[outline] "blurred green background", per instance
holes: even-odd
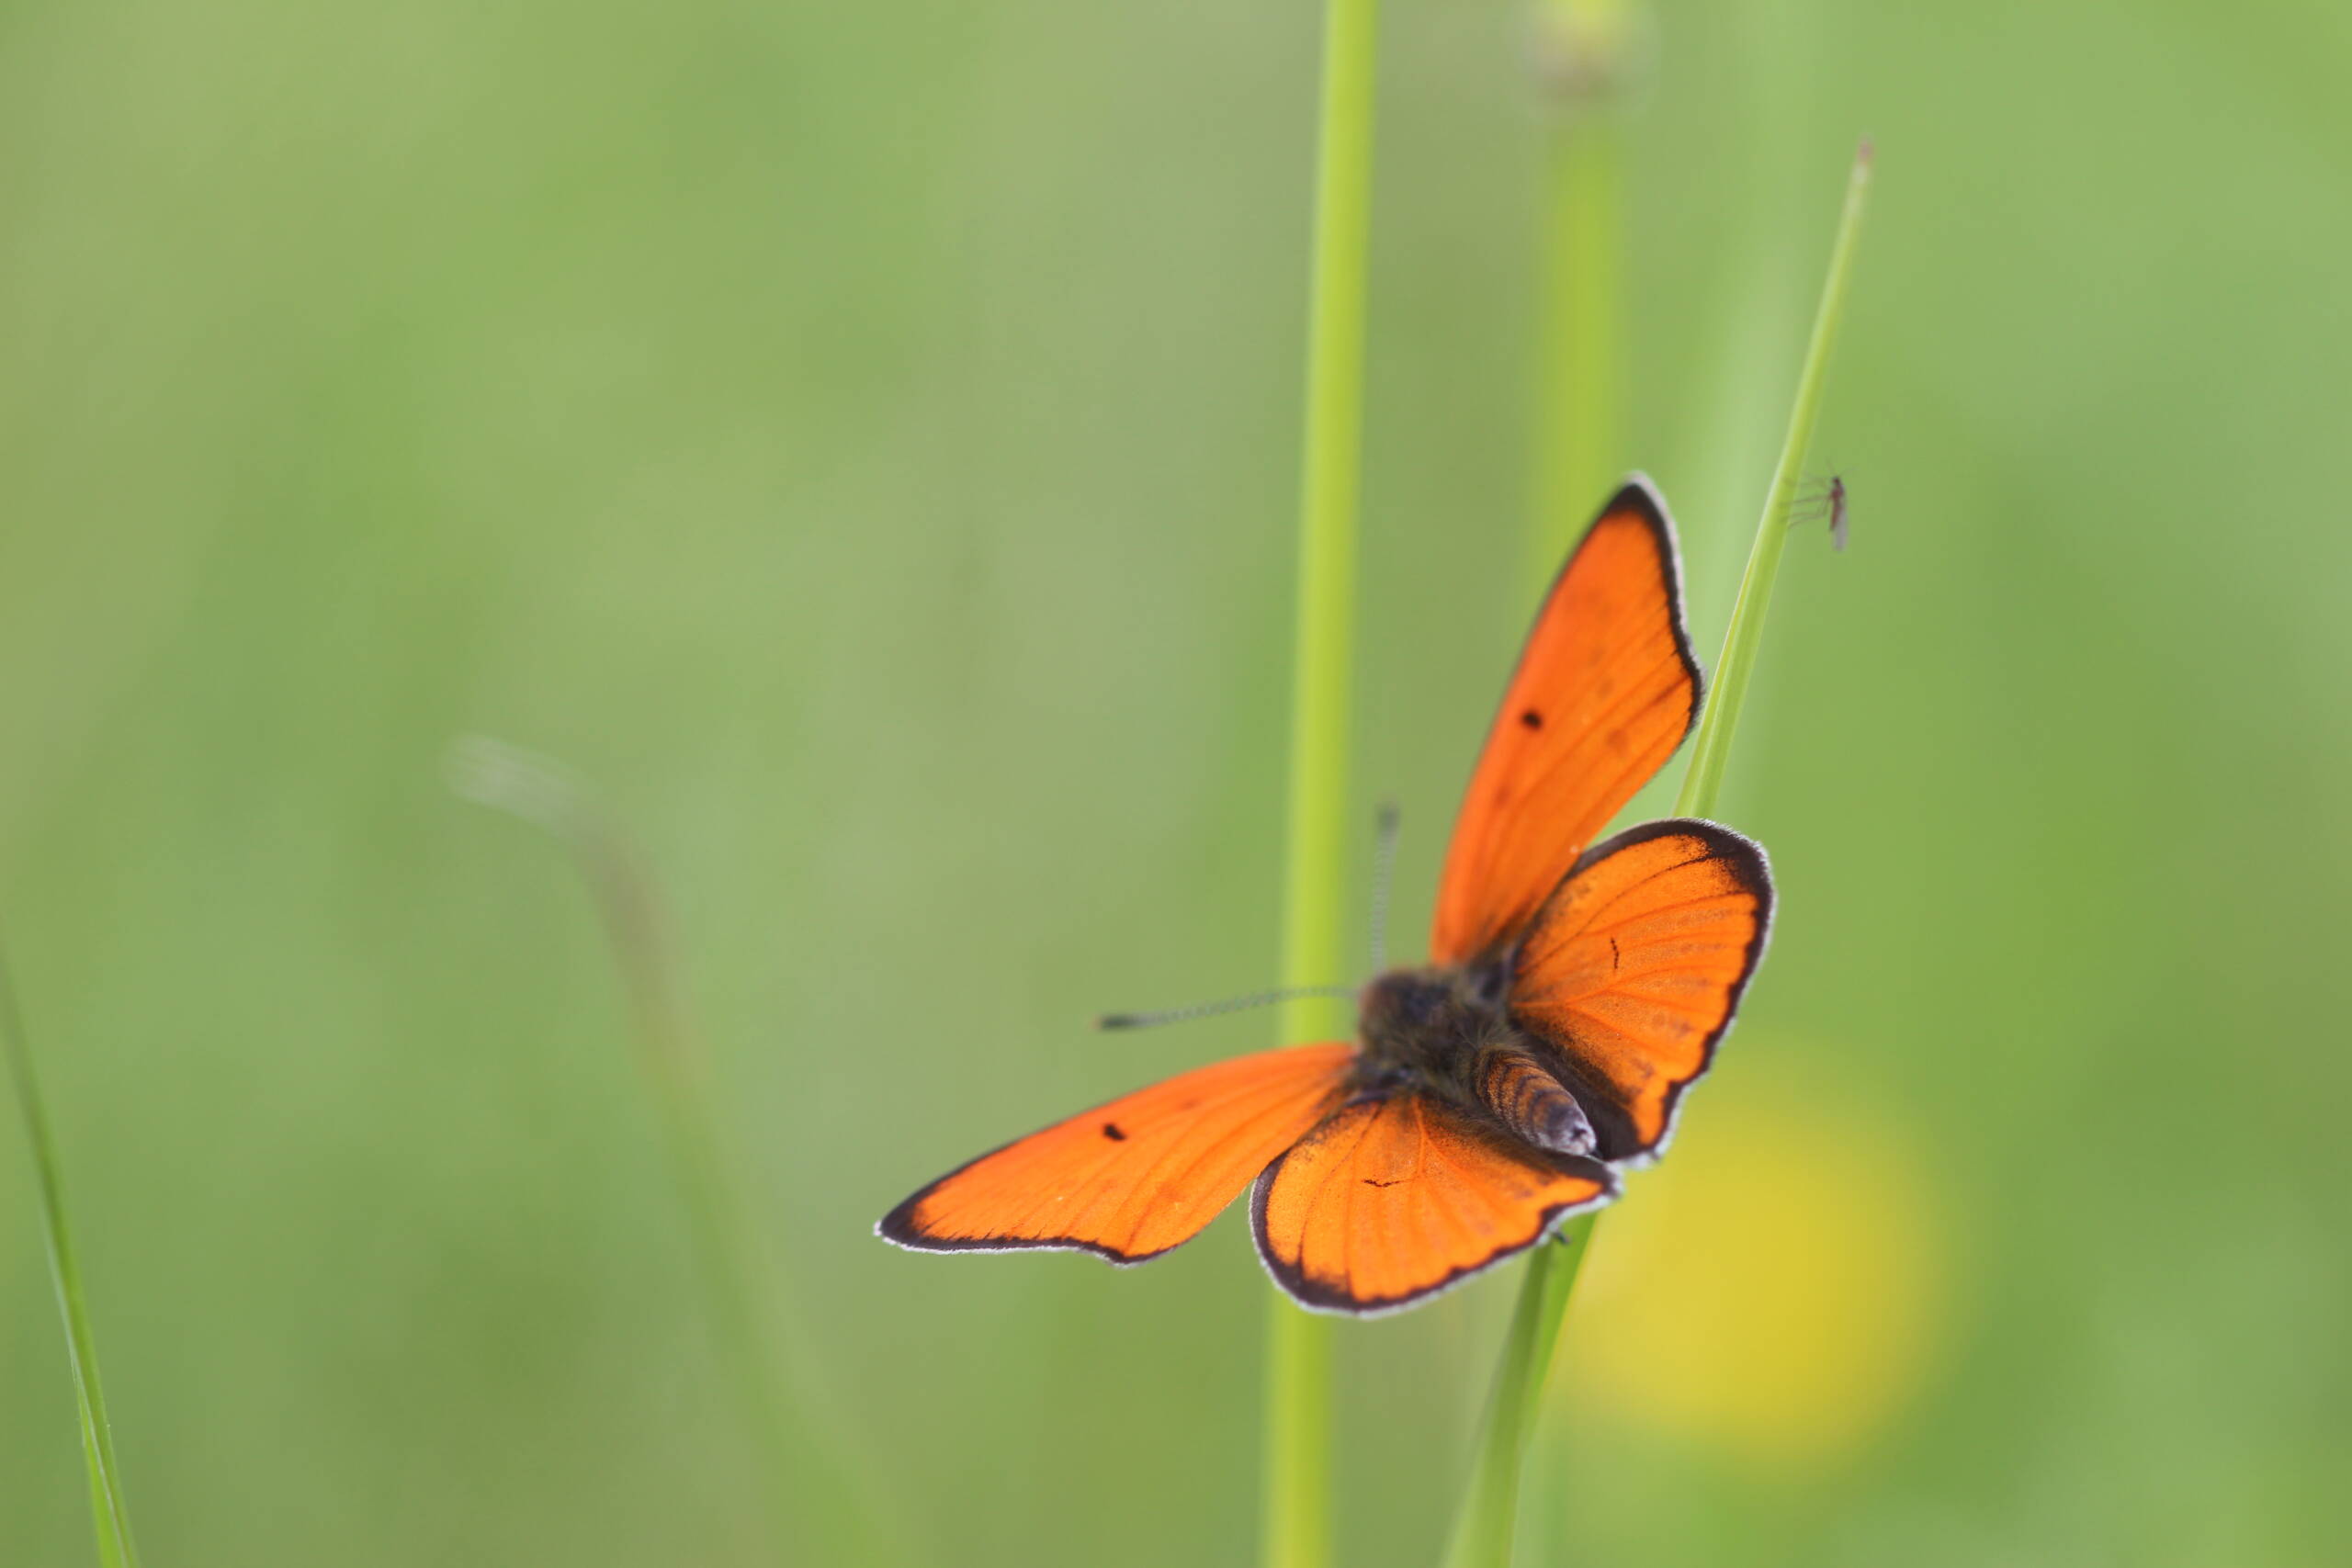
[[[1265,1043],[1264,1014],[1106,1039],[1091,1014],[1248,991],[1272,978],[1316,14],[1308,3],[607,6],[26,0],[0,17],[0,907],[58,1118],[134,1513],[151,1564],[756,1564],[779,1559],[608,955],[573,873],[547,838],[449,795],[440,759],[468,731],[543,749],[599,782],[662,876],[694,1010],[825,1401],[819,1437],[864,1474],[926,1564],[1238,1563],[1253,1542],[1263,1281],[1237,1218],[1139,1273],[1071,1258],[926,1259],[883,1247],[868,1226],[911,1187],[987,1145],[1161,1073]],[[2301,1565],[2339,1560],[2352,1456],[2346,1017],[2346,367],[2352,344],[2352,19],[2340,6],[2100,1],[1891,6],[1659,4],[1627,115],[1624,462],[1656,475],[1683,525],[1695,636],[1711,661],[1772,457],[1852,139],[1875,134],[1883,173],[1815,462],[1849,479],[1854,546],[1794,541],[1723,813],[1774,852],[1785,899],[1771,958],[1671,1160],[1602,1226],[1529,1494],[1558,1562]],[[1524,3],[1387,5],[1384,39],[1358,733],[1362,795],[1404,804],[1399,928],[1419,931],[1454,798],[1519,635],[1543,146]],[[1432,1560],[1515,1280],[1504,1276],[1340,1337],[1342,1562]],[[13,1119],[0,1176],[0,1562],[90,1560],[71,1390]]]

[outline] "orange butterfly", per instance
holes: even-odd
[[[1256,1179],[1250,1213],[1259,1253],[1276,1281],[1305,1306],[1359,1314],[1405,1307],[1533,1245],[1565,1216],[1613,1200],[1622,1169],[1648,1163],[1667,1146],[1681,1094],[1703,1074],[1764,948],[1773,893],[1764,852],[1736,832],[1699,819],[1648,822],[1596,845],[1590,840],[1676,750],[1696,715],[1701,676],[1682,624],[1676,536],[1658,496],[1638,476],[1618,492],[1581,540],[1548,594],[1473,775],[1439,890],[1430,965],[1382,974],[1362,991],[1358,1042],[1282,1048],[1185,1072],[987,1154],[916,1191],[876,1226],[883,1238],[916,1250],[1077,1248],[1127,1265],[1156,1257],[1192,1237]]]

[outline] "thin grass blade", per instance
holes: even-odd
[[[108,1568],[136,1568],[139,1562],[116,1452],[62,1183],[61,1162],[38,1080],[28,1034],[11,972],[0,953],[0,1051],[5,1051],[31,1156],[53,1287],[65,1333],[69,1366],[74,1379],[98,1558]]]
[[[635,845],[581,778],[553,761],[496,740],[470,737],[453,747],[447,765],[450,785],[460,795],[542,827],[571,851],[594,897],[628,1000],[646,1083],[679,1180],[707,1301],[730,1366],[729,1381],[768,1477],[759,1489],[786,1561],[808,1561],[807,1552],[848,1542],[852,1562],[895,1563],[908,1557],[863,1468],[845,1457],[842,1439],[827,1443],[820,1435],[842,1431],[811,1359],[796,1334],[773,1254],[754,1236],[740,1169],[710,1100],[711,1077],[678,985],[658,886]]]
[[[1375,0],[1326,0],[1310,288],[1280,976],[1284,988],[1329,984],[1345,974],[1349,719],[1351,693],[1377,5]],[[1269,1303],[1263,1418],[1264,1498],[1260,1560],[1265,1568],[1324,1568],[1331,1560],[1331,1325],[1275,1293]],[[1330,1006],[1302,998],[1284,1004],[1279,1028],[1285,1043],[1317,1038],[1330,1018]]]

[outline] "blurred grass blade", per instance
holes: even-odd
[[[1623,88],[1635,17],[1633,0],[1542,0],[1536,17],[1536,65],[1547,113],[1543,224],[1539,269],[1538,361],[1525,584],[1531,602],[1550,583],[1593,508],[1626,469],[1617,419],[1622,392],[1619,327],[1623,312]]]
[[[1377,0],[1326,0],[1309,294],[1280,982],[1286,988],[1329,984],[1347,973],[1345,886],[1350,827],[1347,782],[1354,610],[1377,16]],[[1301,1310],[1277,1291],[1271,1299],[1265,1351],[1263,1568],[1323,1568],[1331,1556],[1331,1324]],[[1319,1037],[1331,1016],[1330,1005],[1303,998],[1284,1004],[1278,1027],[1283,1043]]]
[[[845,1462],[842,1439],[825,1443],[820,1435],[842,1429],[819,1390],[819,1373],[791,1329],[784,1289],[770,1252],[753,1235],[739,1171],[710,1100],[710,1075],[683,1004],[657,888],[634,845],[579,777],[551,760],[487,738],[468,738],[453,746],[447,764],[450,786],[463,797],[521,818],[550,832],[571,851],[594,895],[626,991],[644,1074],[678,1178],[707,1302],[732,1373],[728,1380],[769,1474],[760,1488],[783,1550],[791,1561],[843,1560],[865,1563],[900,1562],[907,1555],[861,1467]]]
[[[1860,233],[1871,170],[1871,150],[1866,141],[1855,158],[1816,316],[1795,393],[1788,433],[1766,497],[1750,556],[1674,815],[1703,818],[1714,810],[1732,736],[1749,683],[1781,554],[1786,541],[1788,514],[1818,412]],[[1509,1568],[1516,1524],[1520,1477],[1528,1438],[1575,1280],[1598,1216],[1585,1214],[1565,1225],[1556,1243],[1536,1248],[1529,1263],[1489,1403],[1469,1487],[1447,1559],[1449,1568]]]
[[[54,1290],[64,1328],[70,1368],[74,1377],[99,1561],[108,1568],[136,1568],[137,1556],[75,1252],[63,1194],[60,1161],[35,1071],[23,1016],[5,953],[0,953],[0,1050],[5,1050],[33,1166]]]

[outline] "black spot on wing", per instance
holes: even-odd
[[[1112,1141],[1125,1141],[1129,1135],[1114,1122],[1105,1122],[1101,1128],[1103,1136]]]

